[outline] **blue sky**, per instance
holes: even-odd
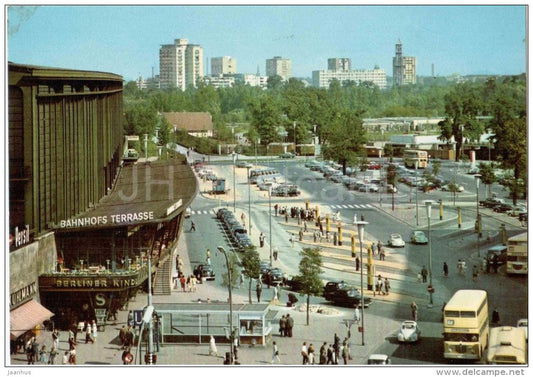
[[[184,38],[204,48],[204,59],[228,55],[236,59],[238,73],[256,73],[259,66],[261,74],[265,74],[265,60],[277,56],[292,59],[293,77],[311,77],[313,70],[327,69],[327,59],[334,57],[352,58],[352,69],[373,69],[376,64],[392,76],[392,60],[398,39],[402,41],[404,55],[417,57],[417,75],[430,75],[432,63],[438,76],[454,74],[518,74],[526,71],[526,9],[525,5],[505,6],[491,6],[483,5],[461,6],[444,5],[438,6],[421,5],[409,6],[328,6],[324,5],[258,6],[218,6],[212,5],[194,6],[137,6],[133,5],[101,6],[47,6],[36,7],[8,7],[7,59],[16,63],[111,72],[121,75],[127,80],[151,76],[153,66],[155,74],[159,74],[159,48],[161,44],[171,44],[177,38]]]

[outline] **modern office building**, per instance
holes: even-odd
[[[190,86],[196,87],[198,80],[204,76],[203,55],[203,48],[198,45],[189,44],[187,39],[175,39],[173,44],[162,45],[160,49],[160,88],[177,88],[183,90]]]
[[[313,86],[323,88],[328,88],[333,79],[339,81],[341,85],[348,81],[354,82],[359,85],[364,82],[370,82],[377,86],[380,89],[385,89],[387,86],[385,70],[377,68],[370,70],[321,70],[312,72],[312,78]]]
[[[347,71],[351,70],[351,59],[347,58],[329,58],[328,61],[328,70],[341,71]]]
[[[292,77],[291,60],[289,59],[284,59],[280,56],[276,56],[271,59],[266,59],[266,75],[269,77],[278,75],[285,81]]]
[[[141,289],[145,287],[149,277],[148,260],[152,261],[158,276],[154,283],[154,293],[159,289],[162,294],[170,294],[172,261],[170,257],[183,225],[185,209],[194,198],[197,187],[195,176],[184,157],[176,156],[167,160],[128,162],[124,158],[129,148],[123,129],[123,77],[111,73],[42,67],[9,63],[8,70],[9,255],[10,333],[12,341],[22,340],[38,332],[42,323],[52,317],[56,328],[66,330],[79,321],[95,319],[101,327]]]
[[[401,41],[399,39],[396,45],[396,54],[393,58],[393,85],[398,86],[413,84],[416,84],[416,58],[408,56],[403,56],[402,45]]]
[[[222,57],[216,57],[211,59],[211,76],[227,75],[236,74],[237,72],[237,64],[236,59],[229,56]]]

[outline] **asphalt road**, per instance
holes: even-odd
[[[439,294],[435,294],[434,306],[440,308],[449,296],[458,289],[476,288],[486,290],[489,295],[489,310],[499,307],[503,324],[514,325],[519,318],[527,318],[527,277],[508,276],[502,271],[497,274],[482,274],[475,283],[469,274],[459,276],[454,265],[458,259],[465,259],[468,267],[478,262],[477,255],[498,242],[497,233],[506,217],[484,210],[484,230],[495,237],[489,241],[485,238],[478,241],[471,227],[476,215],[475,207],[471,203],[476,201],[475,185],[471,176],[459,171],[460,182],[465,186],[465,192],[458,195],[457,202],[471,204],[462,212],[464,228],[459,230],[454,220],[433,229],[431,233],[432,245],[433,282]],[[339,210],[344,223],[351,223],[354,213],[369,223],[365,229],[371,237],[385,242],[391,232],[399,232],[406,241],[414,228],[426,230],[427,220],[424,205],[419,205],[418,227],[414,214],[412,219],[398,219],[379,210],[381,197],[381,205],[390,204],[391,194],[361,193],[346,190],[343,185],[326,180],[318,173],[305,168],[302,161],[293,160],[271,162],[292,183],[298,184],[307,199],[312,205],[319,204],[331,209],[331,214]],[[235,206],[237,219],[243,212],[248,219],[251,214],[253,227],[251,236],[254,243],[258,244],[259,231],[265,232],[267,245],[259,251],[262,258],[268,261],[271,243],[280,250],[280,258],[274,264],[293,276],[298,273],[299,247],[293,247],[289,241],[289,234],[281,218],[269,217],[269,195],[253,186],[249,189],[245,178],[238,172],[236,181]],[[423,339],[417,344],[408,345],[398,344],[394,330],[376,346],[376,351],[391,354],[394,364],[438,364],[447,363],[442,358],[442,330],[440,310],[425,310],[420,302],[420,323]],[[192,263],[204,263],[206,249],[210,248],[216,275],[221,276],[225,271],[223,256],[216,252],[216,246],[232,249],[230,243],[215,215],[216,209],[221,205],[234,208],[231,192],[224,202],[198,197],[193,204],[195,226],[206,236],[191,238],[188,247]],[[422,266],[428,264],[428,245],[413,245],[407,242],[405,248],[398,250],[407,261],[410,272],[416,275]],[[416,193],[405,185],[400,185],[399,192],[395,196],[396,203],[414,203],[417,197],[420,204],[425,199],[450,201],[450,192]],[[377,302],[368,312],[369,316],[381,316],[400,321],[409,317],[408,309],[403,305]],[[227,186],[233,189],[233,167],[229,165],[216,165],[220,175],[225,177]],[[324,280],[338,278],[339,272],[325,269]],[[450,265],[450,275],[446,279],[442,274],[442,265],[445,260]],[[524,230],[506,223],[510,235]],[[270,202],[270,209],[273,214],[273,204],[284,201],[272,198]],[[453,173],[444,165],[443,176]],[[291,199],[290,203],[299,202],[303,206],[303,199]],[[313,298],[314,302],[324,303],[322,298]],[[408,284],[397,289],[410,289]],[[269,230],[272,226],[272,240]]]

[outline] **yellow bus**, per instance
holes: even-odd
[[[405,167],[410,168],[415,168],[418,160],[418,169],[426,169],[428,162],[428,152],[421,150],[404,150],[404,161]]]
[[[489,329],[488,300],[487,292],[482,290],[458,290],[448,302],[445,306],[443,315],[444,337],[444,358],[451,359],[458,359],[481,360],[483,351],[488,345]]]
[[[528,268],[527,264],[528,260],[527,251],[527,232],[525,232],[509,238],[508,237],[507,244],[507,248],[506,271],[509,274],[528,274]]]
[[[487,364],[526,364],[527,352],[527,348],[525,334],[523,330],[519,328],[510,326],[491,328],[490,331],[489,343],[487,355]]]

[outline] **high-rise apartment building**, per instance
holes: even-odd
[[[337,80],[342,85],[346,82],[354,82],[359,85],[364,82],[370,82],[377,86],[380,89],[385,89],[387,86],[386,77],[386,73],[384,69],[380,69],[377,67],[372,70],[320,70],[312,72],[312,80],[313,86],[327,89],[333,80]]]
[[[351,59],[347,58],[329,58],[328,61],[328,70],[343,71],[347,71],[351,70]]]
[[[268,77],[277,75],[281,77],[285,81],[292,77],[291,64],[291,59],[284,59],[280,56],[276,56],[271,59],[266,59],[266,73]]]
[[[189,86],[196,87],[198,79],[204,76],[203,55],[203,48],[198,45],[189,44],[187,39],[175,39],[174,44],[162,45],[160,49],[160,82],[161,88],[170,88],[175,87],[184,90]]]
[[[399,39],[396,45],[396,54],[393,58],[393,83],[395,86],[399,86],[411,84],[416,84],[416,58],[414,57],[403,56],[402,45],[401,41]]]
[[[236,59],[229,56],[225,56],[223,57],[217,57],[211,59],[211,75],[215,76],[219,75],[236,74],[237,72],[237,64]]]

